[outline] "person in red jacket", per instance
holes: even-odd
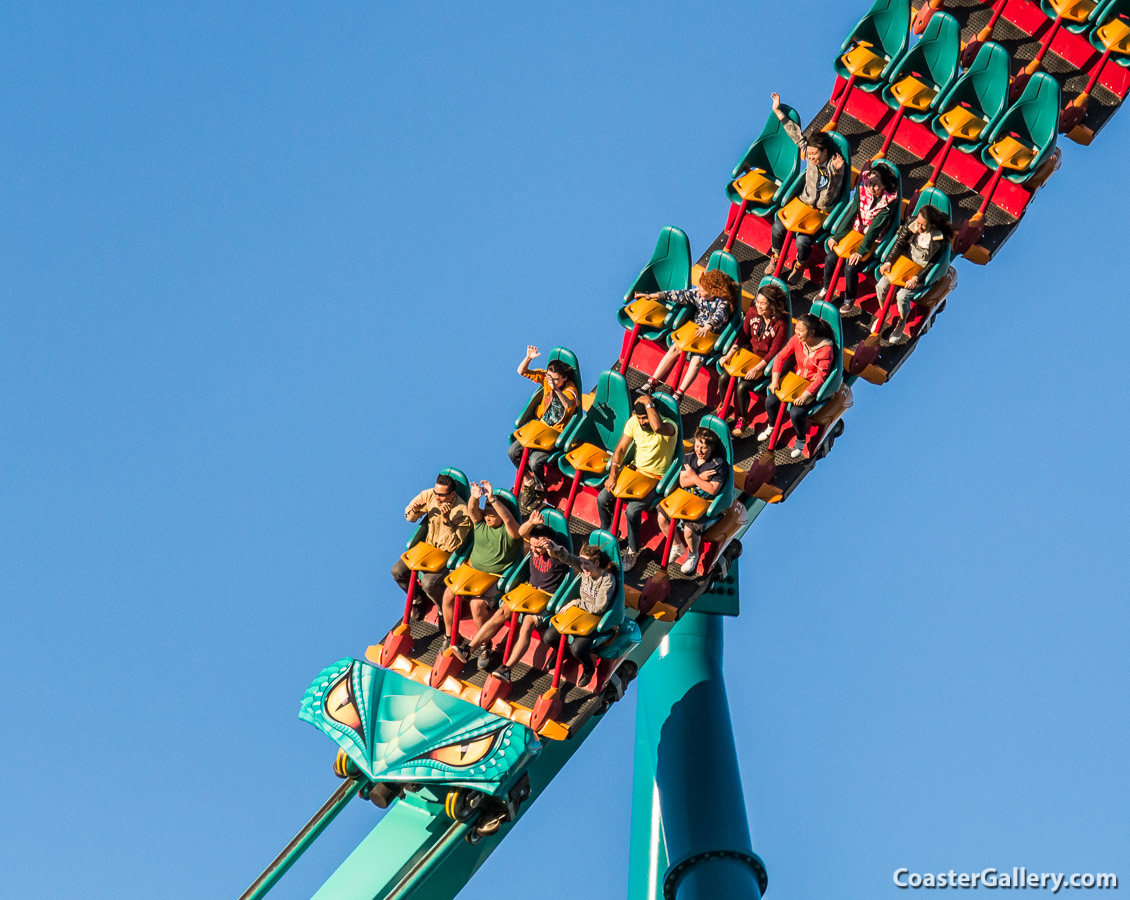
[[[762,361],[755,366],[746,378],[739,379],[735,392],[733,408],[738,418],[731,433],[740,437],[745,429],[745,421],[749,414],[749,400],[754,384],[762,378],[767,368],[783,347],[788,337],[790,323],[787,300],[783,290],[775,284],[767,284],[759,290],[754,303],[748,311],[733,344],[720,361],[723,365],[729,362],[740,349],[748,350],[760,357]],[[718,389],[720,396],[725,397],[731,376],[723,369],[719,375]]]
[[[777,358],[773,366],[770,384],[765,400],[765,407],[769,417],[766,428],[756,436],[758,440],[766,440],[771,436],[781,402],[776,395],[785,371],[791,368],[801,377],[809,381],[808,388],[789,405],[789,414],[798,439],[790,453],[792,458],[797,458],[806,453],[806,439],[808,408],[821,387],[832,372],[835,362],[835,350],[830,326],[816,315],[804,314],[797,319],[793,335]]]

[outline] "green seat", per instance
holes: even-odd
[[[932,117],[937,99],[952,86],[957,77],[960,52],[960,25],[950,13],[937,12],[931,18],[920,40],[905,50],[888,69],[886,75],[887,84],[883,87],[882,94],[884,101],[893,109],[900,105],[892,92],[892,86],[907,76],[913,76],[921,82],[937,91],[928,111],[920,111],[908,108],[903,115],[919,123]]]
[[[1098,29],[1113,19],[1118,18],[1130,25],[1130,0],[1107,0],[1100,4],[1092,14],[1091,23],[1093,29],[1088,36],[1091,43],[1100,53],[1105,52],[1106,48],[1099,36]],[[1126,67],[1130,66],[1130,54],[1112,53],[1110,58],[1116,61],[1119,65]]]
[[[1043,72],[1037,72],[1031,77],[1017,101],[1009,107],[987,136],[981,153],[983,162],[992,170],[997,168],[997,164],[989,152],[994,141],[1010,135],[1034,151],[1035,155],[1023,171],[1006,171],[1005,178],[1018,183],[1026,181],[1055,152],[1061,104],[1059,84],[1053,76]]]
[[[760,135],[748,149],[742,159],[734,168],[726,187],[726,194],[733,204],[741,204],[742,198],[733,187],[733,182],[752,169],[758,168],[780,185],[767,205],[748,204],[746,211],[758,216],[767,216],[779,205],[781,197],[800,166],[800,155],[797,146],[785,131],[782,122],[771,111]],[[780,110],[799,127],[800,117],[796,110],[782,103]]]
[[[736,259],[731,253],[721,249],[717,249],[710,255],[705,271],[720,270],[740,286],[742,282],[740,275],[739,265]]]
[[[1083,21],[1077,22],[1067,19],[1062,20],[1061,27],[1076,34],[1083,34],[1101,23],[1104,8],[1110,5],[1109,0],[1099,0]],[[1054,20],[1058,15],[1049,0],[1039,0],[1039,5],[1044,14]]]
[[[668,226],[661,231],[651,258],[625,294],[624,306],[632,301],[634,294],[687,289],[690,284],[691,256],[689,239],[685,233],[676,227]],[[660,328],[641,329],[640,336],[649,340],[656,340],[669,332],[674,315],[670,313]],[[618,313],[618,322],[629,331],[635,326],[622,307]]]
[[[580,416],[575,417],[575,424],[567,427],[557,442],[557,449],[553,461],[567,479],[572,479],[576,471],[564,456],[567,451],[578,444],[587,443],[597,446],[611,453],[620,439],[624,427],[631,413],[631,404],[627,380],[617,372],[606,370],[599,377],[592,405]],[[590,486],[598,486],[606,477],[598,474],[586,478],[582,475],[582,482]]]
[[[881,87],[897,57],[903,53],[909,40],[910,4],[907,0],[876,0],[871,9],[858,23],[843,43],[833,65],[837,74],[846,79],[851,77],[841,58],[859,42],[867,42],[876,54],[886,58],[888,62],[877,80],[873,82],[860,81],[857,86],[871,92]]]
[[[858,186],[854,191],[849,192],[849,200],[840,214],[827,230],[830,235],[849,225],[854,219],[858,211],[858,203],[857,199],[859,190]],[[901,174],[898,167],[884,158],[871,161],[871,168],[881,166],[894,175],[897,186],[897,194],[895,206],[896,219],[901,213],[903,199]],[[880,259],[897,231],[897,220],[888,230],[875,247],[871,259]],[[837,259],[835,255],[829,252],[824,265],[835,265]]]
[[[826,238],[830,231],[832,223],[836,222],[843,213],[844,208],[849,205],[853,195],[850,174],[851,158],[850,145],[844,136],[836,131],[825,132],[832,140],[845,161],[845,175],[840,196],[833,204],[826,217],[822,228],[814,237],[818,240]],[[803,186],[806,168],[798,171],[782,199],[782,207],[797,195]]]
[[[551,350],[546,360],[546,364],[555,361],[559,361],[567,365],[574,371],[574,384],[579,396],[583,390],[579,363],[575,353],[567,348],[558,346]],[[520,428],[533,418],[543,393],[541,387],[536,387],[514,423],[514,430]],[[513,430],[508,439],[508,443],[514,439]],[[574,414],[574,419],[579,413],[579,409]]]
[[[828,399],[838,391],[843,382],[843,335],[841,317],[835,306],[827,301],[817,299],[808,311],[830,325],[832,331],[835,350],[833,369],[816,394],[810,407],[810,416],[826,403]]]
[[[725,459],[728,465],[727,476],[722,488],[711,501],[704,516],[698,521],[705,522],[718,519],[733,503],[734,482],[733,469],[734,458],[730,432],[727,424],[713,414],[707,414],[698,422],[699,426],[708,428],[716,434]],[[674,477],[664,481],[665,489],[659,492],[664,496],[668,496],[679,487],[677,473],[681,468],[681,464]],[[681,463],[682,456],[680,453],[679,459]]]
[[[922,190],[911,214],[911,218],[917,214],[924,205],[931,205],[937,208],[942,212],[952,221],[952,202],[946,193],[935,187],[929,187]]]
[[[678,405],[669,394],[656,392],[652,397],[661,416],[674,422],[676,427],[676,452],[671,462],[656,488],[657,498],[666,495],[668,485],[677,477],[681,467],[682,449],[684,437],[682,419],[678,409]]]
[[[949,133],[940,121],[940,116],[955,107],[960,106],[987,121],[986,125],[976,140],[955,139],[954,145],[966,152],[972,153],[980,147],[985,137],[998,122],[1006,109],[1009,87],[1009,69],[1010,59],[1007,51],[998,43],[988,42],[981,46],[971,66],[945,91],[935,100],[934,109],[938,116],[932,123],[933,130],[943,140],[948,139]]]

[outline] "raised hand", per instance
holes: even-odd
[[[481,484],[478,482],[472,482],[470,486],[470,494],[473,501],[478,501],[483,495],[483,490]]]
[[[528,345],[526,349],[526,357],[528,360],[532,360],[540,355],[540,349],[535,345]]]

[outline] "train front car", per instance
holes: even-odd
[[[512,817],[528,793],[527,765],[541,752],[542,744],[530,729],[400,675],[348,657],[324,669],[307,690],[298,715],[334,740],[341,750],[335,768],[337,774],[366,782],[361,792],[381,808],[409,790],[433,794],[455,820],[474,823],[467,836],[472,841],[495,830]]]

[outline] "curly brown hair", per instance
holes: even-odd
[[[740,297],[740,287],[734,280],[719,270],[711,270],[703,273],[699,281],[699,287],[703,292],[715,297],[726,299],[733,308]]]

